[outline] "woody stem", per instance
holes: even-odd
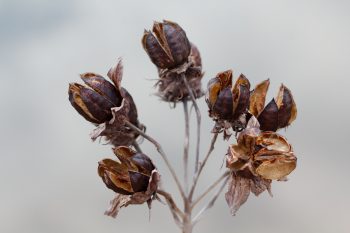
[[[154,139],[138,128],[133,124],[127,121],[125,121],[125,125],[126,125],[133,130],[138,133],[154,145],[166,164],[176,184],[182,197],[184,201],[186,198],[185,194],[181,185],[175,171],[169,161],[163,149],[159,143]]]
[[[184,165],[184,184],[185,192],[187,195],[188,191],[188,166],[189,148],[189,141],[190,131],[189,120],[189,116],[188,109],[187,100],[184,100],[183,102],[185,121],[185,130],[184,149],[183,159]]]
[[[218,136],[218,133],[214,133],[214,135],[211,142],[210,147],[203,161],[200,165],[198,170],[194,177],[193,183],[189,194],[189,199],[192,200],[193,195],[198,181],[201,173],[204,167],[205,166],[208,159],[214,149],[215,144]]]
[[[196,112],[197,120],[197,134],[196,151],[195,168],[195,172],[199,171],[198,170],[199,159],[200,145],[200,134],[201,118],[201,114],[198,106],[192,89],[189,83],[188,82],[186,77],[184,73],[181,74],[181,75],[185,85],[187,89]]]

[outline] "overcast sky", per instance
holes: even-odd
[[[330,232],[345,233],[350,231],[349,214],[350,202],[349,167],[350,93],[348,89],[350,84],[350,3],[346,1],[283,1],[279,0],[185,1],[113,1],[67,0],[55,1],[33,0],[0,0],[0,143],[1,147],[0,164],[0,233],[61,233],[82,232],[87,233],[106,232],[179,232],[166,206],[154,202],[150,223],[146,205],[124,208],[116,220],[102,215],[114,193],[105,187],[96,171],[98,160],[113,156],[109,146],[91,142],[88,135],[94,127],[83,119],[69,104],[67,91],[69,82],[78,82],[80,73],[91,71],[105,75],[121,56],[125,65],[123,85],[132,94],[137,105],[141,122],[145,124],[149,133],[160,141],[178,172],[181,173],[184,129],[182,106],[172,109],[152,94],[156,70],[143,50],[140,42],[144,29],[150,28],[154,20],[168,19],[179,23],[185,30],[190,40],[201,50],[204,73],[203,86],[220,71],[233,68],[235,77],[244,72],[253,85],[270,77],[269,99],[275,96],[281,82],[291,89],[298,107],[298,118],[290,128],[280,131],[292,143],[298,159],[298,166],[287,183],[273,182],[273,199],[266,192],[258,198],[251,196],[235,217],[231,217],[222,194],[215,206],[195,228],[195,232],[216,232],[220,233],[243,232],[326,233]],[[201,191],[222,173],[221,165],[228,144],[235,141],[223,142],[221,138],[200,181]],[[146,140],[141,147],[156,163],[161,173],[164,187],[178,197],[174,184],[163,162],[152,146]],[[210,133],[213,123],[207,115],[207,108],[203,98],[199,100],[203,118],[201,155],[207,151],[211,137]],[[192,136],[195,136],[195,122],[192,121]]]

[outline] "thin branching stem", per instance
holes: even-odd
[[[209,186],[205,192],[200,195],[197,199],[193,201],[192,206],[193,209],[196,205],[197,204],[210,192],[224,179],[231,173],[228,171],[226,171],[223,175],[210,186]]]
[[[183,199],[184,201],[186,198],[186,197],[180,182],[177,176],[175,171],[169,161],[164,151],[159,143],[154,139],[141,130],[131,123],[127,121],[125,121],[125,124],[133,130],[141,135],[146,139],[152,143],[156,148],[159,153],[165,162],[176,184]]]
[[[132,145],[133,145],[133,146],[137,152],[142,153],[142,150],[137,141],[135,140]]]
[[[193,195],[198,181],[201,173],[203,169],[206,164],[207,161],[215,147],[215,145],[218,135],[218,133],[214,133],[213,137],[211,141],[210,147],[203,161],[200,165],[198,170],[194,177],[194,179],[189,195],[189,199],[192,200]]]
[[[192,222],[193,226],[199,221],[202,214],[209,209],[214,206],[215,203],[218,197],[221,193],[225,187],[228,181],[229,177],[227,177],[220,188],[209,202],[205,207],[203,207],[193,219]],[[226,174],[225,172],[224,176],[225,174],[224,178],[225,177],[230,173]]]
[[[182,74],[182,77],[185,85],[188,91],[194,107],[195,109],[197,121],[197,137],[196,150],[195,169],[195,173],[197,173],[198,169],[199,160],[200,146],[200,133],[201,119],[201,115],[200,110],[197,104],[196,99],[192,90],[192,89],[189,84],[185,75],[186,74]]]
[[[188,191],[189,187],[188,188],[189,183],[188,178],[188,165],[189,149],[189,145],[190,129],[189,114],[187,100],[184,100],[183,103],[184,112],[185,120],[185,129],[184,148],[183,160],[184,164],[184,186],[185,192],[187,195]]]
[[[175,222],[181,229],[183,226],[181,219],[182,219],[186,216],[185,215],[178,207],[172,197],[169,193],[163,190],[159,189],[157,190],[157,194],[158,194],[164,197],[171,212],[173,216]]]

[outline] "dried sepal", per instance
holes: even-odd
[[[250,113],[254,115],[257,118],[262,111],[264,109],[266,96],[270,83],[269,79],[267,79],[257,85],[256,86],[252,92],[250,96],[250,102],[249,109]]]
[[[246,178],[239,176],[238,176],[234,173],[232,173],[229,179],[228,184],[228,190],[225,195],[225,198],[228,205],[230,209],[231,214],[234,216],[239,209],[247,200],[249,196],[250,192],[250,180]]]
[[[116,65],[111,68],[108,72],[107,75],[114,84],[117,89],[117,90],[121,91],[121,83],[123,75],[123,66],[121,58],[120,57]],[[123,95],[121,96],[125,97]],[[122,94],[124,93],[120,93]]]
[[[250,83],[248,79],[242,74],[241,74],[237,80],[234,86],[232,91],[233,101],[233,119],[236,119],[242,114],[246,111],[249,106],[250,90]]]

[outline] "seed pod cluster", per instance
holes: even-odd
[[[76,83],[69,84],[68,94],[70,103],[77,111],[81,115],[87,120],[97,126],[91,135],[92,139],[94,140],[98,137],[105,136],[108,141],[115,146],[124,145],[131,145],[138,135],[125,127],[123,121],[128,121],[142,129],[142,127],[138,120],[137,109],[132,97],[127,90],[121,87],[122,71],[122,64],[120,60],[117,65],[108,71],[108,76],[114,84],[108,81],[100,75],[93,73],[85,73],[81,75],[81,79],[85,82],[86,86]]]
[[[297,114],[297,109],[291,91],[285,86],[283,84],[281,85],[276,99],[272,99],[264,108],[266,95],[269,85],[269,80],[265,80],[257,85],[251,94],[250,101],[249,109],[250,113],[257,117],[260,124],[261,130],[266,131],[276,131],[280,128],[286,127],[292,123],[296,118]]]
[[[120,208],[132,204],[141,204],[145,202],[150,203],[152,200],[158,187],[159,175],[154,165],[149,157],[145,154],[134,151],[128,147],[121,146],[114,149],[114,154],[116,155],[120,162],[115,161],[111,159],[105,159],[99,162],[98,169],[98,173],[107,187],[118,194],[116,198],[118,199],[111,211],[106,213],[111,216],[116,216]]]
[[[152,30],[145,30],[142,40],[142,44],[144,49],[152,61],[158,69],[159,80],[156,85],[158,86],[158,94],[164,101],[173,102],[181,101],[189,98],[189,92],[184,83],[183,79],[186,78],[191,90],[196,98],[202,96],[201,84],[202,72],[202,64],[199,51],[195,45],[189,42],[185,32],[177,23],[165,20],[162,22],[155,22],[153,26]]]
[[[294,154],[291,146],[284,137],[272,131],[266,132],[259,129],[260,126],[258,121],[253,115],[249,121],[246,128],[240,133],[236,144],[230,145],[226,157],[226,165],[232,172],[230,180],[229,190],[226,194],[226,199],[230,207],[233,215],[247,199],[251,191],[256,195],[257,195],[266,190],[270,190],[270,185],[272,180],[285,180],[287,175],[289,175],[296,167],[297,160]]]

